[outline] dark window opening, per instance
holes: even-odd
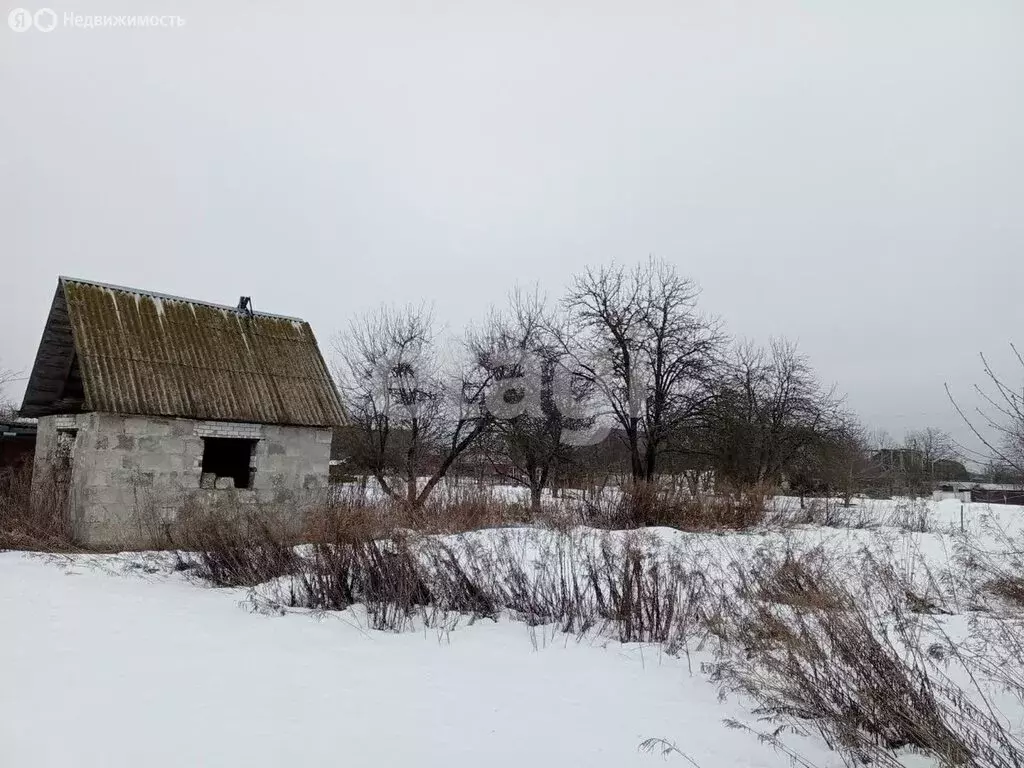
[[[252,473],[251,464],[256,440],[232,438],[204,438],[204,445],[201,470],[204,477],[212,475],[218,480],[225,478],[232,478],[235,488],[246,489],[252,486]]]

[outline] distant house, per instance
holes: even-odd
[[[872,457],[872,463],[879,472],[884,473],[910,475],[917,475],[930,480],[953,481],[968,481],[970,474],[962,462],[952,459],[937,459],[929,463],[922,451],[910,448],[886,448],[875,451]]]
[[[880,470],[888,472],[902,472],[917,471],[923,469],[924,460],[921,452],[915,449],[901,448],[885,448],[875,451],[872,457],[872,461]]]
[[[33,482],[39,484],[54,470],[67,472],[67,512],[77,541],[100,547],[148,546],[177,521],[182,508],[212,508],[227,495],[242,504],[273,505],[296,512],[327,484],[332,428],[344,422],[342,406],[309,324],[299,319],[251,311],[247,298],[234,307],[64,277],[58,283],[20,413],[39,420]]]

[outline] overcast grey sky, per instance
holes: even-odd
[[[944,380],[963,393],[981,376],[976,354],[984,350],[1016,380],[1007,343],[1024,341],[1024,265],[1024,1],[986,0],[572,2],[178,2],[174,0],[49,2],[62,23],[64,14],[177,14],[186,21],[182,28],[0,30],[0,360],[9,367],[30,369],[58,273],[226,303],[251,294],[255,308],[309,318],[324,347],[351,315],[385,301],[432,300],[439,318],[458,328],[501,300],[513,283],[538,281],[554,295],[584,265],[660,256],[703,285],[702,307],[723,317],[734,334],[760,339],[779,334],[797,339],[825,379],[838,383],[867,425],[894,433],[934,424],[966,437],[942,390]]]

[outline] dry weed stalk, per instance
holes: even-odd
[[[907,749],[931,755],[945,765],[1014,768],[1024,765],[1024,744],[1003,722],[981,686],[963,687],[946,667],[949,661],[948,645],[929,641],[938,625],[935,617],[912,612],[913,584],[890,564],[882,565],[866,554],[862,563],[863,581],[853,589],[848,578],[819,558],[797,558],[786,552],[772,568],[763,563],[742,570],[741,584],[750,601],[736,601],[716,629],[727,641],[720,659],[707,667],[724,692],[740,693],[757,702],[757,712],[778,728],[769,740],[785,729],[816,732],[851,761],[899,766],[898,751]]]
[[[77,549],[73,542],[72,529],[67,505],[69,490],[66,475],[55,469],[46,473],[33,484],[33,466],[27,462],[17,467],[0,470],[0,550],[9,549],[57,551],[69,551]]]

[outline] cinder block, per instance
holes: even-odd
[[[159,436],[148,435],[138,438],[137,442],[138,450],[143,451],[156,451],[160,449],[165,442],[165,439]]]
[[[134,420],[131,427],[137,434],[158,437],[169,437],[172,433],[172,428],[171,421],[166,419],[147,419]]]

